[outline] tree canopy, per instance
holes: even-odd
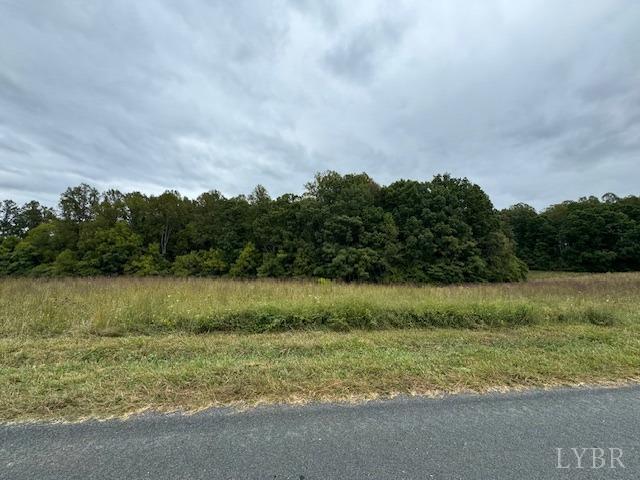
[[[321,277],[346,281],[440,283],[518,281],[525,277],[527,268],[602,271],[640,269],[640,199],[636,197],[619,198],[610,193],[600,200],[592,197],[553,206],[541,213],[522,203],[498,213],[480,187],[467,180],[439,174],[429,181],[400,180],[383,187],[367,175],[326,172],[317,174],[301,195],[287,194],[272,199],[263,186],[257,186],[251,194],[228,198],[214,189],[192,200],[173,190],[157,195],[111,190],[100,192],[85,183],[62,192],[57,210],[32,202],[20,206],[8,199],[0,203],[0,275],[142,275],[265,277]]]
[[[610,193],[599,199],[595,197],[586,197],[576,201],[568,201],[552,206],[540,213],[526,204],[519,204],[502,211],[501,214],[516,245],[516,254],[532,269],[582,271],[598,272],[640,270],[640,198],[633,196],[622,198]]]

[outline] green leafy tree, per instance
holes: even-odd
[[[63,248],[63,246],[56,223],[51,222],[40,225],[29,231],[25,237],[16,245],[11,254],[10,261],[8,267],[9,273],[20,275],[35,274],[49,275],[51,267],[56,258]]]
[[[170,264],[160,253],[160,248],[158,243],[151,243],[141,255],[131,258],[125,266],[125,273],[136,276],[154,276],[163,275],[168,273]]]
[[[99,203],[99,193],[95,188],[83,183],[78,186],[69,188],[60,196],[59,206],[64,220],[76,223],[82,223],[90,221],[94,219],[96,214],[96,210]]]
[[[117,222],[113,227],[82,232],[78,245],[79,251],[83,253],[78,271],[85,275],[96,275],[100,274],[113,275],[124,273],[125,267],[130,259],[138,255],[142,249],[142,241],[139,235],[135,234],[125,222]]]
[[[5,276],[14,273],[10,267],[13,261],[13,253],[16,247],[20,242],[19,237],[15,236],[9,236],[11,237],[0,238],[0,276]]]
[[[51,271],[52,274],[58,276],[71,276],[79,274],[79,265],[76,253],[68,249],[66,249],[58,254],[52,266]]]
[[[183,255],[177,256],[173,264],[172,270],[175,275],[180,276],[219,276],[225,274],[228,270],[228,265],[224,260],[222,252],[218,250],[212,249],[205,251],[196,251]]]
[[[13,200],[7,199],[0,202],[0,238],[3,238],[13,236],[19,236],[21,232],[19,227],[17,224],[17,218],[19,214],[19,207]]]
[[[262,262],[262,257],[252,242],[248,242],[241,251],[238,257],[229,270],[229,274],[234,277],[246,277],[255,276],[259,267]]]
[[[253,207],[243,195],[228,199],[215,190],[203,194],[196,199],[190,222],[185,226],[185,236],[188,240],[189,250],[208,250],[212,248],[223,252],[225,262],[230,264],[234,262],[238,254],[247,242],[252,240]]]
[[[293,271],[292,265],[294,260],[293,256],[283,251],[280,251],[276,253],[270,252],[264,254],[262,264],[257,269],[257,276],[262,277],[287,277],[292,275]]]
[[[250,195],[228,198],[213,189],[193,201],[172,190],[156,196],[110,190],[100,193],[86,183],[66,190],[60,197],[59,213],[32,201],[20,207],[10,200],[0,202],[0,275],[161,275],[296,277],[315,276],[353,281],[382,282],[455,282],[516,281],[525,277],[527,268],[603,271],[640,270],[640,198],[632,196],[621,198],[613,194],[564,202],[539,212],[522,203],[498,213],[480,187],[466,180],[439,174],[429,181],[400,180],[382,188],[365,173],[343,175],[330,171],[317,174],[302,195],[286,194],[274,199],[259,184]]]

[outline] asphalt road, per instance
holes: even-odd
[[[29,425],[0,426],[0,478],[5,479],[206,479],[441,479],[623,479],[640,478],[640,387],[606,390],[561,390],[520,394],[477,396],[454,396],[441,399],[407,398],[356,405],[317,405],[302,407],[264,407],[241,413],[217,409],[195,415],[148,415],[124,421],[88,422],[76,424]],[[576,453],[582,457],[579,469]]]

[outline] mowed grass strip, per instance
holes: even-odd
[[[406,328],[421,327],[451,327],[472,328],[527,325],[546,323],[589,323],[606,325],[637,321],[640,302],[640,273],[535,277],[539,279],[517,284],[451,286],[445,287],[364,285],[275,280],[237,281],[221,279],[129,278],[62,279],[0,279],[0,336],[114,336],[177,333],[200,333],[217,331],[258,332],[297,330],[333,330]]]
[[[579,384],[606,384],[635,381],[640,377],[640,329],[636,326],[600,326],[579,324],[479,330],[429,329],[339,332],[302,332],[259,334],[223,334],[140,336],[117,338],[0,338],[0,421],[73,419],[118,416],[146,409],[165,411],[199,409],[216,405],[252,405],[258,403],[365,399],[396,394],[428,394],[436,392],[485,391],[497,388],[543,387]]]

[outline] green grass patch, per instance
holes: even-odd
[[[223,334],[136,336],[120,338],[72,338],[0,339],[0,420],[67,419],[121,415],[146,409],[166,411],[177,409],[191,410],[216,405],[364,399],[393,394],[428,394],[436,392],[485,391],[496,388],[548,387],[580,383],[597,384],[637,380],[640,372],[640,329],[619,326],[609,327],[565,324],[544,328],[527,326],[516,329],[475,330],[432,329],[338,332],[298,332],[267,334]]]

